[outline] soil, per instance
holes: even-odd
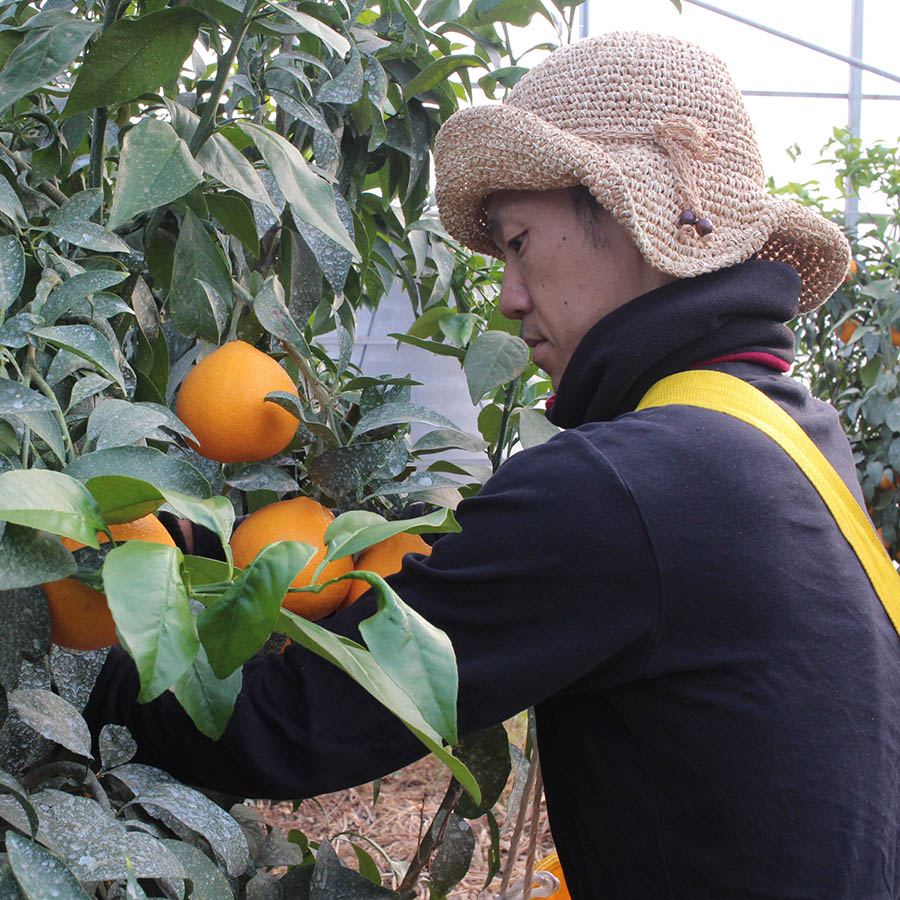
[[[335,837],[339,835],[360,835],[378,844],[390,858],[404,867],[413,857],[421,837],[427,830],[443,798],[449,779],[447,771],[435,757],[429,756],[381,780],[378,798],[373,801],[374,785],[366,785],[304,801],[295,812],[290,803],[272,804],[260,803],[258,807],[269,824],[279,826],[287,836],[291,829],[300,829],[311,841],[329,837],[345,864],[357,868],[356,858],[346,839]],[[447,895],[454,900],[472,900],[494,898],[499,891],[501,875],[497,875],[483,893],[488,870],[489,830],[485,818],[469,821],[477,842],[468,875]],[[494,811],[501,829],[502,862],[505,867],[514,821],[505,826],[507,815],[506,805],[512,785],[512,778]],[[542,799],[535,859],[540,860],[554,851]],[[395,888],[398,883],[384,857],[363,839],[356,838],[357,843],[369,852],[381,869],[384,886]],[[515,883],[524,876],[529,831],[526,823],[511,882]],[[428,898],[427,888],[421,884],[417,897]]]

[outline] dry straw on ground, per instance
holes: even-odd
[[[286,836],[291,829],[299,829],[312,840],[343,834],[359,834],[377,843],[395,860],[405,863],[412,859],[421,836],[428,828],[444,795],[449,777],[446,770],[434,757],[430,756],[383,779],[379,796],[374,803],[372,786],[366,785],[305,801],[295,813],[290,803],[260,805],[260,809],[269,824],[280,826]],[[496,877],[486,892],[482,893],[488,870],[489,831],[484,818],[470,822],[476,838],[476,847],[471,867],[466,877],[449,895],[454,900],[475,900],[494,896],[499,889],[500,877]],[[539,861],[554,850],[542,802],[536,857]],[[502,832],[501,847],[505,864],[512,828],[504,829],[507,801],[511,787],[512,778],[496,809]],[[381,869],[385,886],[396,887],[387,862],[364,840],[358,840],[359,844],[369,851]],[[528,840],[523,840],[516,860],[513,883],[524,876]],[[356,868],[355,854],[343,841],[337,841],[336,848],[346,864]],[[427,897],[427,889],[421,887],[419,897]]]

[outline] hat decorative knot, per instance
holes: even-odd
[[[550,190],[583,184],[630,234],[647,263],[674,277],[690,277],[733,265],[754,256],[787,262],[797,270],[802,282],[800,311],[814,309],[841,285],[849,264],[849,245],[838,227],[816,211],[794,201],[775,198],[767,191],[761,157],[743,99],[721,61],[700,48],[671,37],[628,32],[590,38],[556,50],[519,80],[503,103],[459,110],[443,124],[435,143],[436,192],[441,219],[451,235],[474,250],[502,256],[488,233],[483,201],[498,190]]]

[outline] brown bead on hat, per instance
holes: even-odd
[[[497,190],[546,190],[582,184],[628,230],[647,263],[675,277],[691,277],[736,264],[754,256],[791,263],[802,279],[800,312],[811,311],[827,299],[843,281],[849,266],[850,246],[839,228],[819,213],[792,200],[776,199],[767,192],[763,167],[754,131],[740,94],[722,62],[701,48],[668,36],[612,32],[558,49],[519,80],[503,104],[468,108],[453,114],[440,129],[435,144],[436,193],[441,218],[450,235],[474,250],[502,256],[487,232],[484,199]]]

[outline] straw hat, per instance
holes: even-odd
[[[646,261],[658,269],[677,277],[691,277],[735,264],[754,256],[791,263],[802,279],[801,312],[816,308],[837,289],[849,270],[849,245],[838,227],[813,210],[791,200],[776,199],[767,192],[760,153],[742,98],[722,62],[702,49],[671,37],[636,33],[610,33],[561,48],[522,77],[503,104],[462,109],[448,119],[438,133],[434,152],[440,217],[451,235],[474,250],[502,256],[487,232],[484,210],[484,197],[501,189],[545,190],[582,184],[628,230]]]

